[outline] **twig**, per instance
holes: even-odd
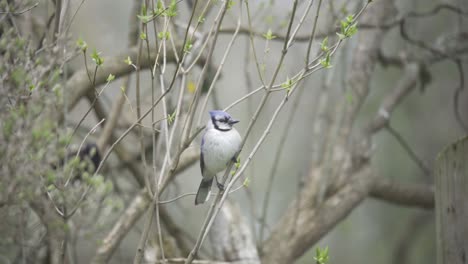
[[[424,163],[415,153],[400,133],[399,133],[388,123],[385,128],[386,128],[388,132],[392,135],[408,154],[410,157],[412,159],[425,175],[431,175],[431,171]]]
[[[5,14],[16,15],[20,15],[25,13],[31,10],[39,5],[39,2],[37,2],[31,6],[26,8],[26,9],[19,11],[15,12],[5,11],[0,11],[0,14]]]
[[[197,124],[198,128],[201,124],[202,117],[204,116],[205,110],[208,103],[208,100],[212,91],[213,91],[216,81],[220,74],[226,60],[227,56],[231,50],[233,44],[237,37],[239,31],[235,31],[225,51],[217,70],[206,95],[200,112],[199,117]],[[239,17],[237,21],[237,25],[236,29],[239,29],[241,24],[242,10],[242,8]]]
[[[392,92],[387,95],[382,102],[379,108],[378,112],[372,121],[365,127],[365,133],[368,137],[385,127],[386,124],[390,121],[391,115],[394,110],[404,98],[408,95],[415,89],[419,76],[421,70],[421,66],[416,64],[406,64],[403,70],[404,74],[393,89]]]
[[[309,65],[310,55],[311,48],[314,40],[317,26],[318,22],[318,18],[320,13],[320,9],[322,1],[323,0],[319,0],[319,1],[316,13],[312,30],[310,38],[308,44],[307,52],[306,57],[306,65]]]
[[[288,117],[285,125],[280,137],[275,153],[276,153],[272,165],[273,166],[269,173],[265,195],[263,201],[262,212],[260,218],[262,224],[261,225],[259,235],[259,242],[262,243],[264,236],[264,232],[266,224],[266,220],[268,215],[268,210],[270,198],[274,180],[277,173],[277,169],[279,168],[279,164],[282,156],[281,154],[284,153],[283,148],[291,128],[291,125],[299,105],[301,98],[304,89],[300,89],[296,97],[292,108]]]
[[[186,120],[185,120],[182,137],[182,142],[185,143],[189,137],[191,133],[192,125],[196,110],[197,110],[200,96],[202,91],[202,83],[208,67],[208,64],[207,62],[203,67],[201,72],[198,78],[195,94],[189,108]],[[216,18],[213,26],[211,31],[213,31],[216,24],[216,27],[211,45],[208,51],[207,60],[209,63],[211,57],[214,51],[218,37],[218,33],[227,10],[228,2],[226,2],[221,8]]]

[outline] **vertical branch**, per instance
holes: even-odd
[[[136,254],[134,259],[134,263],[140,263],[142,259],[147,239],[150,229],[153,217],[156,210],[156,204],[162,191],[165,188],[167,181],[160,186],[157,186],[156,192],[152,195],[152,206],[149,207],[148,217],[146,220],[142,234],[139,241]],[[193,8],[185,33],[183,42],[181,48],[179,58],[181,58],[175,70],[170,84],[168,88],[161,95],[157,101],[153,103],[152,108],[171,91],[174,84],[180,68],[184,62],[185,56],[185,48],[191,23],[192,22],[198,1],[199,0],[195,0],[194,8]],[[167,174],[165,169],[167,162],[163,162],[163,167],[162,167],[158,181],[159,184],[163,179],[168,178],[175,172],[175,168],[177,165],[182,151],[180,150],[176,156],[171,169]],[[150,113],[151,110],[146,112],[144,116]]]
[[[193,249],[190,253],[185,262],[187,264],[192,263],[208,232],[211,227],[216,216],[219,212],[228,194],[234,183],[245,169],[252,157],[267,134],[268,128],[267,128],[265,133],[257,144],[249,158],[239,170],[234,177],[225,190],[220,192],[212,204],[206,218],[202,228],[197,239],[197,241]],[[287,45],[291,31],[292,24],[295,16],[297,5],[297,0],[293,4],[292,14],[289,23],[286,36],[280,58],[275,71],[270,82],[270,83],[249,124],[244,137],[241,143],[241,150],[244,145],[249,134],[261,111],[266,103],[272,88],[288,50]],[[276,117],[286,100],[283,100],[273,116],[268,127],[271,127]],[[227,168],[222,183],[224,184],[233,164],[231,163]]]
[[[226,1],[218,14],[218,15],[214,22],[216,26],[212,42],[211,43],[206,60],[207,62],[202,69],[197,82],[195,94],[189,109],[186,121],[184,125],[182,140],[185,143],[191,135],[191,131],[192,125],[196,110],[198,106],[200,95],[202,91],[202,84],[205,75],[209,66],[209,62],[211,59],[213,53],[216,46],[218,35],[220,28],[228,7],[229,1]]]
[[[227,56],[231,50],[233,44],[237,37],[240,28],[242,15],[242,9],[240,4],[240,14],[237,23],[236,29],[230,41],[222,58],[218,68],[209,88],[204,101],[202,105],[197,123],[197,127],[200,127],[202,121],[201,121],[205,111],[210,95],[214,88],[216,82],[220,74],[226,60]]]

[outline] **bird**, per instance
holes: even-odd
[[[208,200],[210,195],[213,179],[216,179],[216,182],[219,189],[223,190],[224,186],[219,182],[216,175],[225,169],[229,163],[231,161],[235,162],[241,147],[242,140],[240,135],[233,125],[239,122],[239,121],[232,118],[230,114],[221,110],[213,110],[209,112],[210,118],[207,123],[202,139],[200,149],[200,164],[202,179],[195,200],[195,205],[202,204]]]

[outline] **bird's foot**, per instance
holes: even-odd
[[[218,188],[220,191],[224,191],[225,187],[223,184],[218,181],[217,176],[215,176],[216,183]]]

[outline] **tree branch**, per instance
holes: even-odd
[[[310,191],[314,186],[309,182],[304,188],[300,195],[284,214],[279,223],[274,227],[271,235],[265,243],[262,249],[263,254],[261,257],[262,263],[291,263],[303,254],[315,243],[319,240],[341,221],[344,220],[349,213],[366,198],[369,188],[372,184],[372,177],[370,177],[370,168],[366,167],[365,169],[350,177],[350,181],[341,188],[332,196],[328,198],[319,206],[314,208],[311,206],[313,203],[314,193]]]
[[[370,197],[383,200],[387,202],[399,205],[414,207],[417,207],[425,209],[433,209],[435,204],[434,197],[434,186],[426,184],[404,184],[400,183],[381,177],[375,177],[375,178],[369,192]]]
[[[403,70],[404,75],[399,81],[391,93],[386,97],[384,99],[376,115],[373,120],[365,129],[365,133],[368,137],[380,130],[387,125],[390,119],[391,114],[396,107],[416,86],[421,68],[418,64],[406,64]]]

